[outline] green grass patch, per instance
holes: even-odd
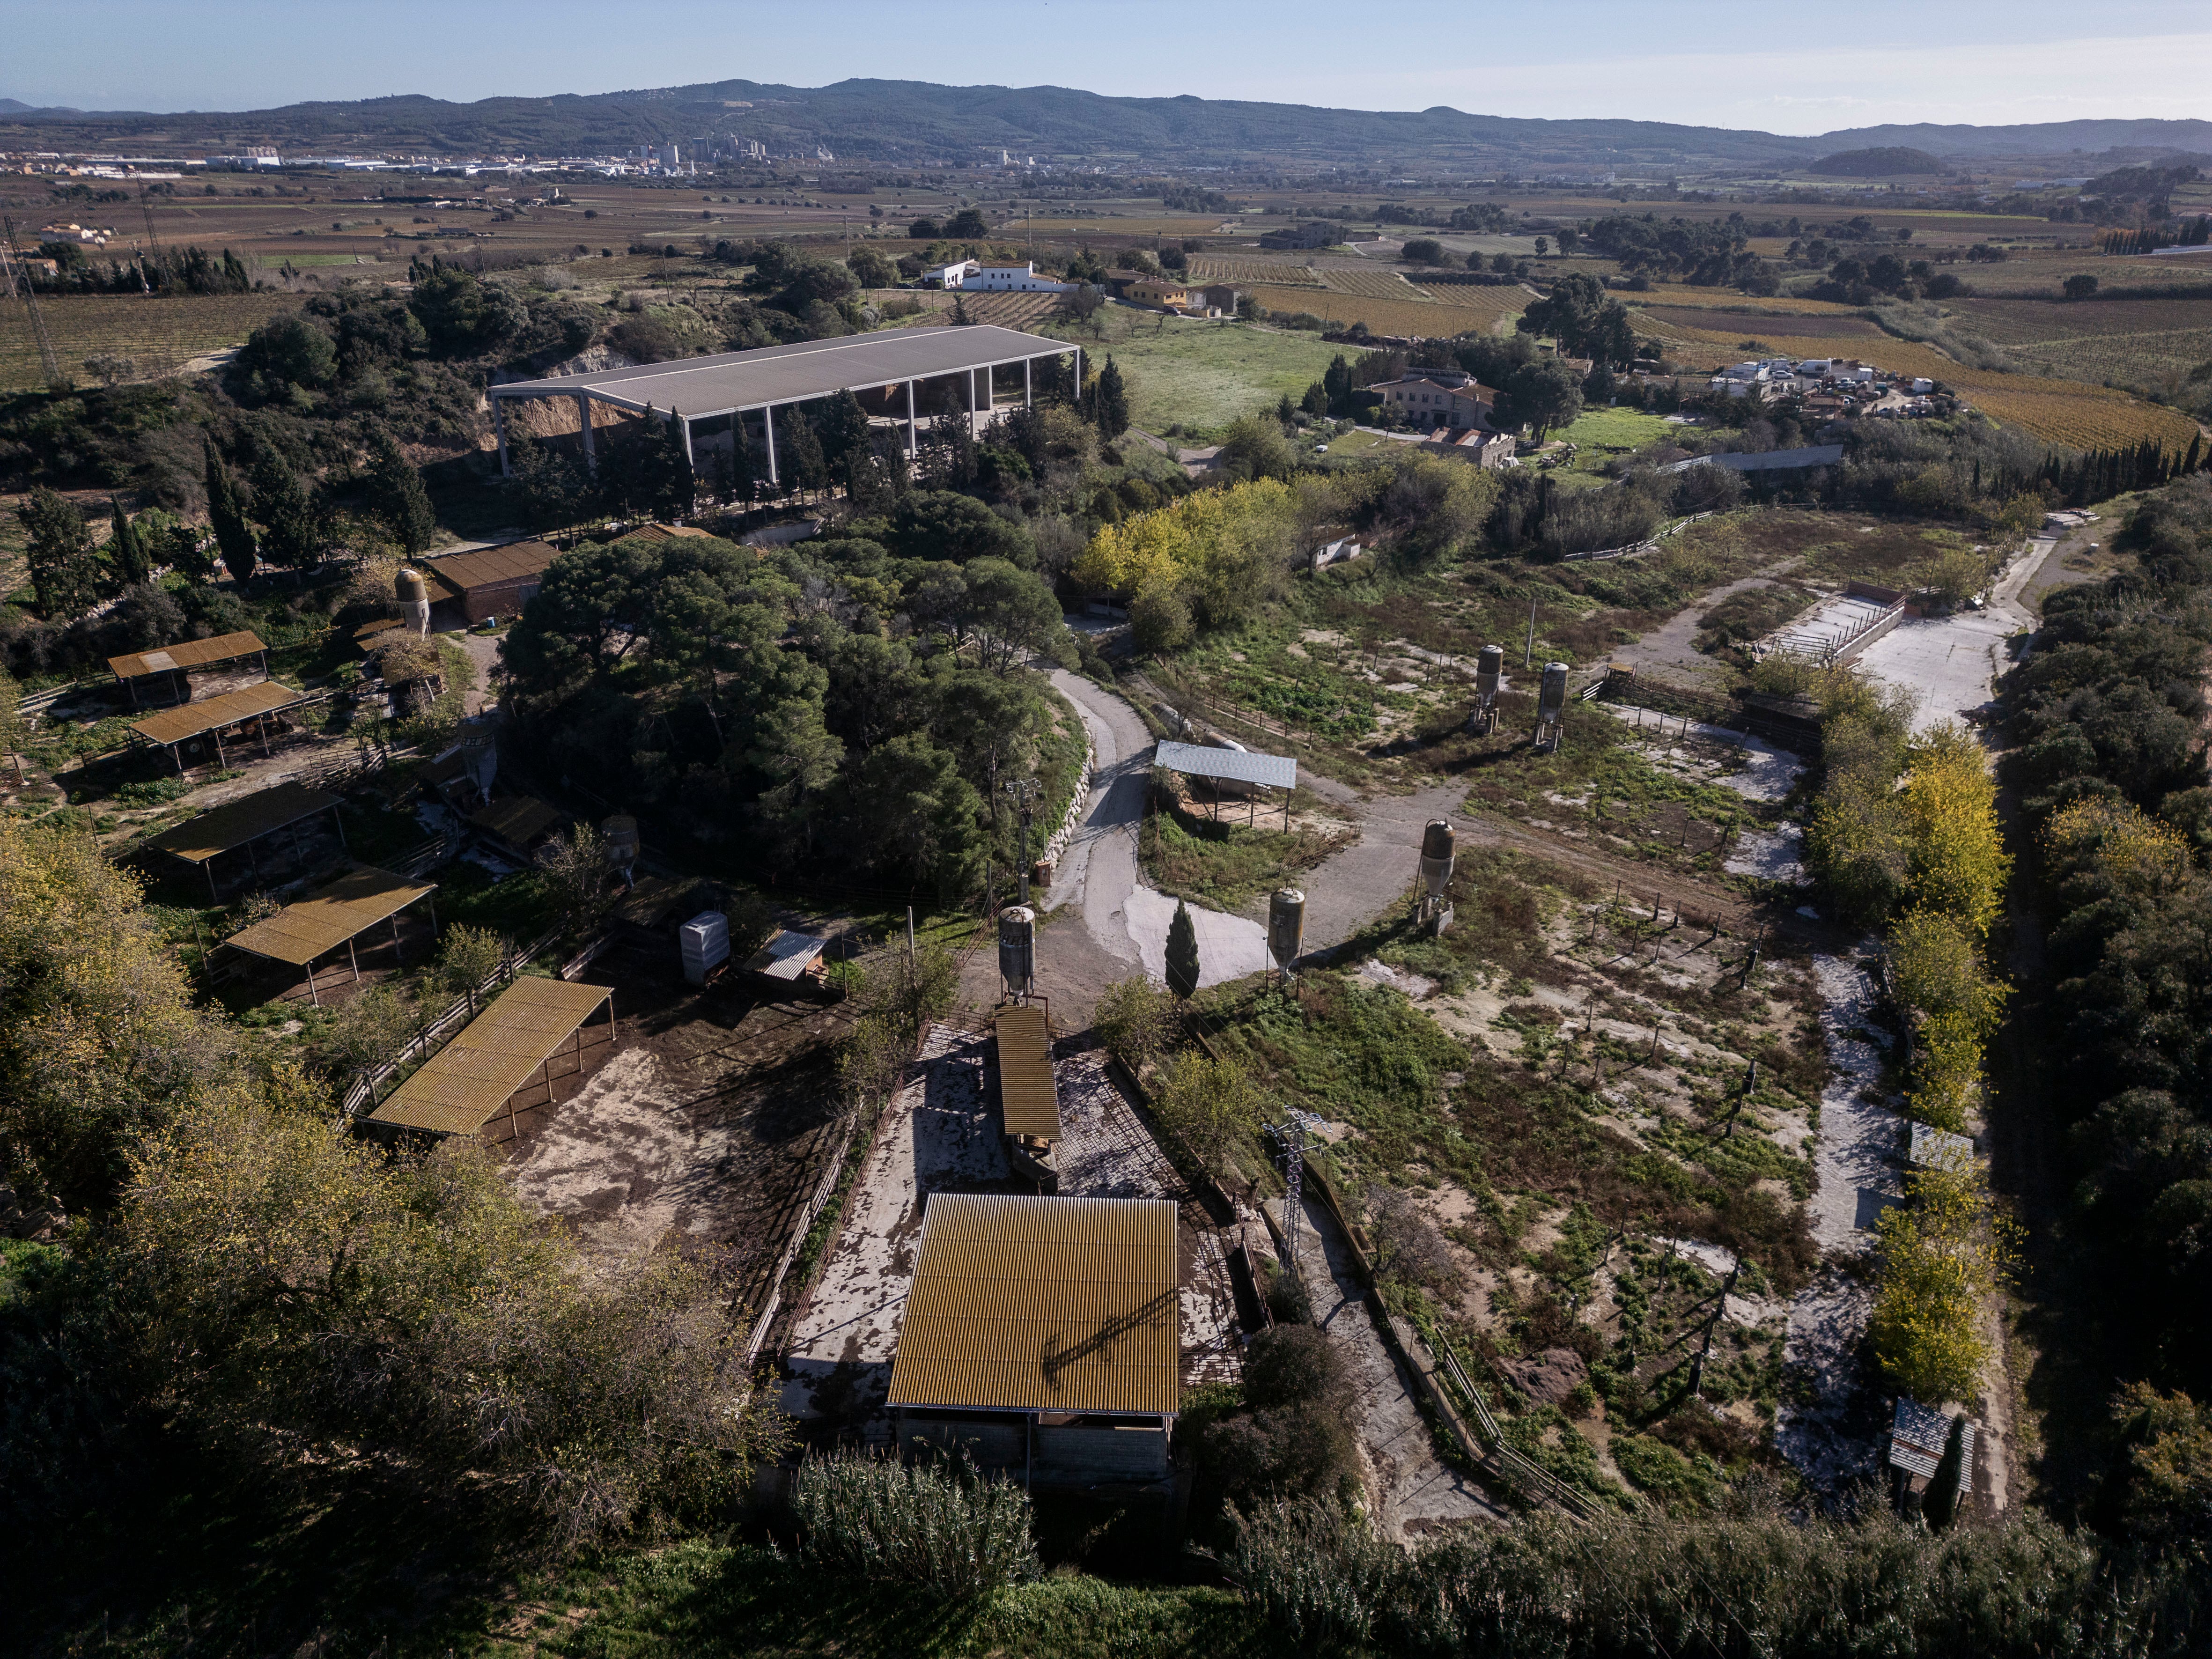
[[[1814,603],[1817,597],[1812,591],[1786,581],[1733,593],[1712,607],[1699,622],[1694,638],[1694,647],[1702,653],[1717,653],[1735,645],[1753,643],[1789,623]]]
[[[1312,383],[1321,379],[1334,356],[1358,353],[1309,335],[1227,321],[1179,319],[1122,307],[1109,307],[1099,313],[1104,337],[1057,329],[1101,362],[1110,354],[1127,380],[1132,423],[1157,435],[1175,428],[1194,443],[1213,438],[1232,420],[1275,405],[1286,394],[1296,404]]]
[[[1287,832],[1281,829],[1281,807],[1274,805],[1275,828],[1267,826],[1268,803],[1257,803],[1257,825],[1245,824],[1245,804],[1228,800],[1221,804],[1219,822],[1184,809],[1153,810],[1145,824],[1139,857],[1147,881],[1160,891],[1217,909],[1234,911],[1255,896],[1286,884],[1357,836],[1350,828],[1334,832],[1297,823]],[[1292,813],[1311,810],[1312,801],[1294,798]]]
[[[1630,408],[1606,407],[1588,409],[1558,435],[1577,446],[1577,469],[1595,471],[1609,460],[1648,447],[1667,437],[1673,429],[1662,417]]]

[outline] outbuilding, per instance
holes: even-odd
[[[418,566],[431,584],[434,599],[453,604],[468,623],[515,617],[540,586],[544,572],[562,550],[542,541],[530,540],[430,560]]]

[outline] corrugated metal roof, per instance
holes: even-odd
[[[826,397],[845,389],[870,390],[912,379],[941,376],[1000,363],[1076,351],[1074,344],[992,325],[889,331],[696,357],[668,362],[497,386],[489,389],[493,398],[589,394],[633,410],[678,410],[689,418]]]
[[[1176,1206],[1170,1200],[1039,1197],[939,1193],[928,1197],[919,1261],[904,1313],[887,1400],[894,1406],[981,1410],[1080,1412],[1167,1415],[1179,1411],[1181,1368]]]
[[[560,555],[562,550],[541,541],[531,540],[430,560],[416,567],[443,585],[454,598],[471,590],[538,576]]]
[[[265,651],[264,643],[252,631],[240,631],[202,640],[179,642],[149,652],[127,653],[108,659],[109,666],[118,678],[129,678],[183,669],[199,667]]]
[[[609,988],[527,977],[518,981],[398,1088],[370,1117],[374,1121],[455,1134],[477,1133],[612,994]]]
[[[378,868],[363,866],[225,940],[226,945],[261,957],[302,967],[326,951],[332,950],[435,890],[435,884],[422,883]]]
[[[1056,1083],[1050,1053],[1050,1036],[1044,1008],[1033,1003],[1006,1009],[995,1017],[994,1026],[1005,1133],[1058,1142],[1061,1137]]]
[[[213,809],[148,840],[147,846],[190,862],[202,862],[321,811],[335,809],[340,805],[338,798],[306,785],[295,782],[282,784]]]
[[[558,823],[562,814],[548,804],[530,796],[514,796],[495,802],[471,817],[469,823],[515,848],[526,848],[532,841]]]
[[[1297,781],[1295,758],[1164,740],[1158,744],[1154,764],[1185,775],[1223,779],[1272,787],[1293,788]]]
[[[825,941],[812,936],[787,930],[777,933],[768,944],[744,963],[744,970],[778,980],[796,981],[822,954]]]
[[[131,723],[131,729],[149,742],[167,745],[186,740],[304,701],[307,694],[270,679],[211,698],[161,711]]]

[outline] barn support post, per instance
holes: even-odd
[[[396,964],[404,968],[404,948],[395,912],[389,919],[390,925],[394,942]]]
[[[1024,380],[1023,398],[1024,408],[1033,406],[1033,377],[1031,359],[1024,358],[1023,363]]]
[[[690,420],[672,410],[678,421],[682,434],[687,466],[695,466],[692,428]]]
[[[501,473],[502,477],[511,476],[507,428],[505,416],[505,400],[495,395],[490,398],[494,418]]]
[[[361,978],[356,951],[354,940],[350,938],[346,941],[354,982],[359,983]]]
[[[338,807],[334,804],[331,809],[334,826],[341,843],[342,849],[350,851],[347,844],[341,816]]]
[[[918,429],[916,417],[915,384],[910,378],[905,383],[906,419],[908,432],[908,453],[910,462],[918,453]]]
[[[773,424],[773,404],[762,410],[765,440],[765,447],[769,481],[772,487],[780,487]]]
[[[596,472],[596,457],[590,394],[583,391],[575,394],[580,415],[582,448],[588,471]]]

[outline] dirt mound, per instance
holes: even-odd
[[[1504,1376],[1537,1404],[1557,1405],[1563,1401],[1577,1385],[1587,1380],[1588,1368],[1580,1356],[1571,1349],[1554,1347],[1532,1358],[1499,1362],[1498,1369]]]

